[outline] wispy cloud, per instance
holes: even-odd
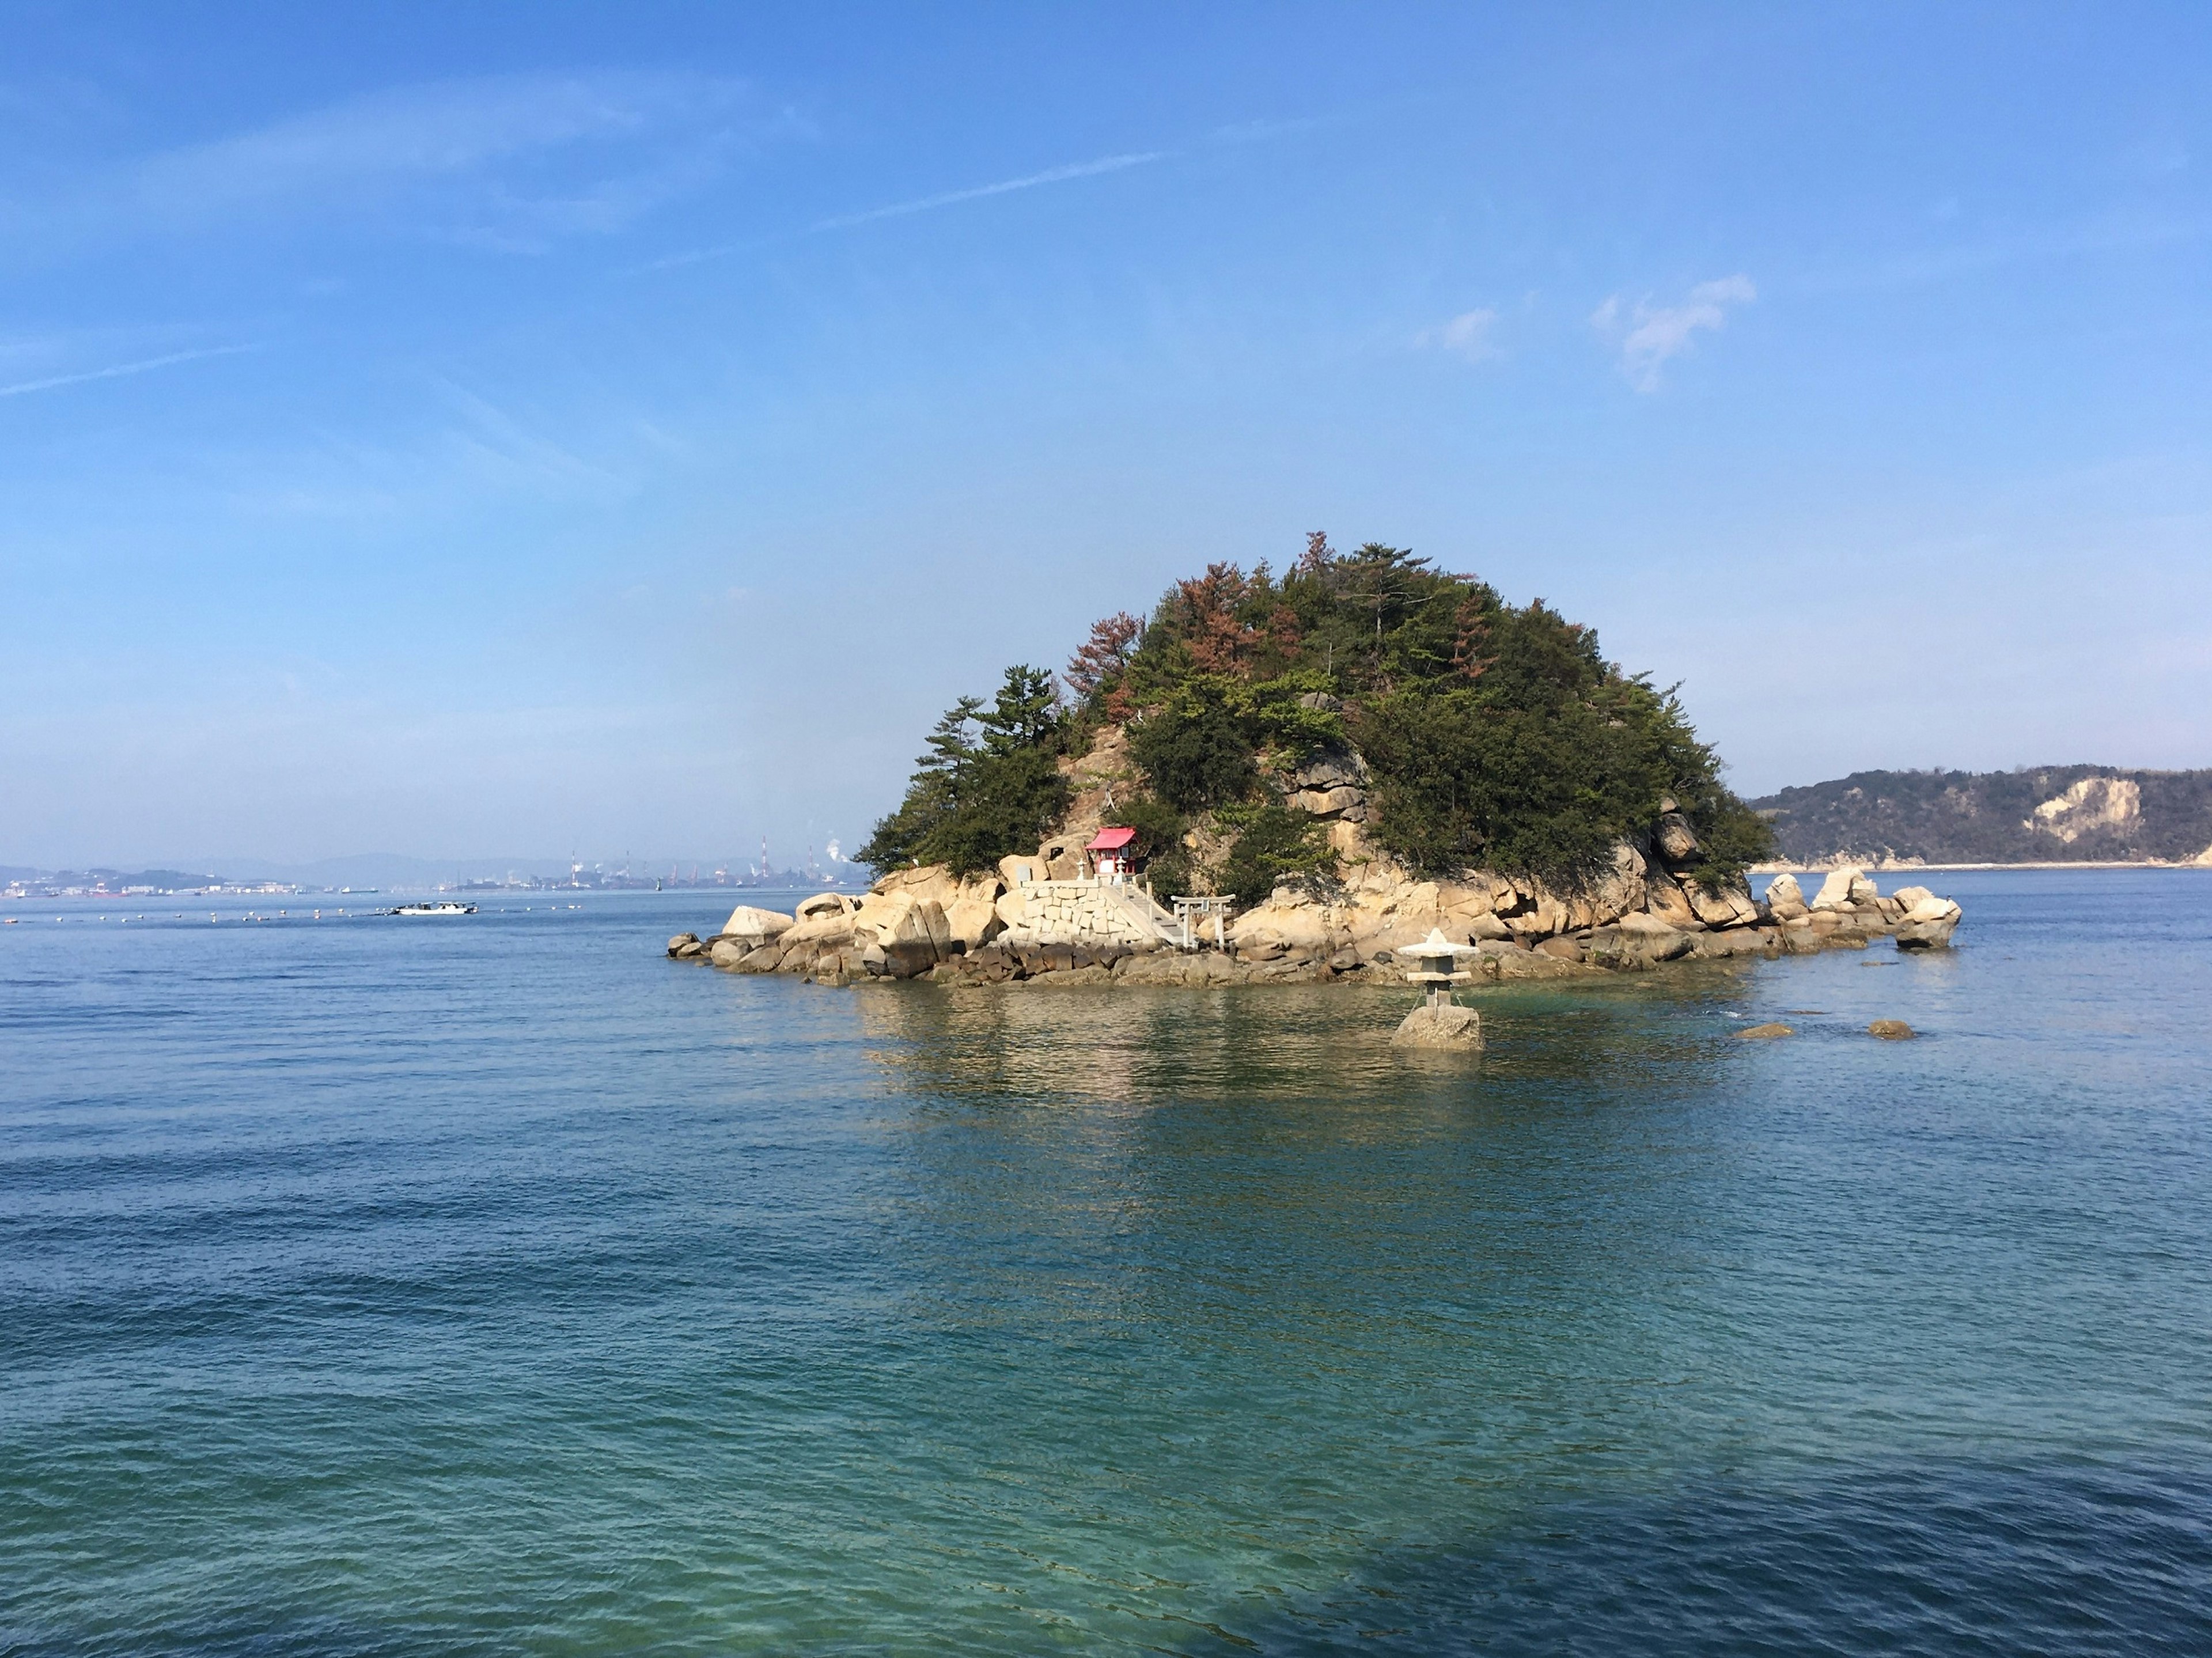
[[[1480,362],[1502,355],[1492,337],[1498,314],[1493,308],[1483,307],[1460,313],[1439,326],[1424,331],[1415,337],[1417,344],[1452,353],[1471,362]]]
[[[1114,173],[1169,159],[1171,150],[1123,153],[1083,162],[1067,164],[1000,181],[942,192],[864,210],[827,217],[806,225],[799,234],[809,235],[844,230],[881,221],[924,213],[971,201]],[[721,258],[782,239],[769,237],[673,254],[636,266],[631,275],[659,270]]]
[[[13,397],[94,381],[127,376],[185,362],[252,351],[259,348],[252,345],[234,345],[181,351],[138,361],[0,386],[0,398]]]
[[[441,376],[430,379],[445,399],[465,417],[467,428],[447,432],[452,451],[494,475],[562,493],[580,492],[593,498],[618,499],[634,488],[634,479],[580,455],[534,429],[526,422],[486,398]]]
[[[208,142],[158,153],[75,179],[50,199],[0,202],[0,219],[19,242],[43,246],[195,229],[270,215],[395,222],[404,228],[514,243],[616,228],[718,170],[733,148],[771,135],[790,118],[759,107],[744,82],[696,75],[599,74],[496,76],[392,88]]]
[[[1622,370],[1638,391],[1648,393],[1657,390],[1665,362],[1690,349],[1698,331],[1718,331],[1724,325],[1729,307],[1754,301],[1758,292],[1748,276],[1740,273],[1692,287],[1680,303],[1659,307],[1643,300],[1625,309],[1618,295],[1606,299],[1589,319],[1601,333],[1618,339]]]

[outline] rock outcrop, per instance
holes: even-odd
[[[1662,963],[1861,948],[1884,936],[1908,951],[1947,946],[1961,919],[1958,904],[1917,886],[1887,896],[1857,867],[1830,872],[1809,904],[1794,876],[1777,877],[1763,901],[1740,884],[1711,889],[1668,868],[1696,855],[1694,838],[1659,835],[1647,852],[1624,842],[1601,876],[1571,891],[1553,891],[1539,882],[1474,869],[1431,878],[1370,853],[1339,880],[1287,884],[1227,922],[1218,948],[1210,926],[1194,929],[1188,950],[1179,922],[1139,884],[1082,878],[1073,836],[1060,836],[989,872],[962,878],[938,865],[893,872],[859,900],[833,892],[808,899],[790,916],[742,906],[710,940],[684,934],[669,940],[669,955],[744,972],[783,972],[828,983],[925,977],[957,984],[1015,981],[1200,985],[1239,982],[1403,981],[1408,950],[1434,932],[1474,950],[1465,966],[1480,982],[1558,978],[1654,969]]]
[[[1904,908],[1894,926],[1895,942],[1900,950],[1922,950],[1948,946],[1960,919],[1961,909],[1954,901],[1936,896],[1923,887],[1901,887],[1890,902]]]
[[[1480,1016],[1474,1009],[1446,1002],[1431,1005],[1425,1004],[1408,1013],[1393,1034],[1393,1045],[1402,1047],[1461,1051],[1480,1050],[1484,1047]]]

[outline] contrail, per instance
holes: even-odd
[[[190,350],[94,370],[51,377],[0,386],[0,397],[11,397],[86,382],[130,375],[178,363],[251,351],[258,348],[249,345],[238,345]]]
[[[1069,164],[1017,178],[938,194],[855,213],[823,219],[806,226],[797,234],[815,234],[848,228],[885,219],[912,215],[965,202],[1064,181],[1108,173],[1166,159],[1174,152],[1160,151],[1116,155],[1086,162]],[[769,246],[783,237],[770,235],[750,241],[674,254],[642,264],[624,274],[641,274],[721,258],[750,247]]]
[[[848,228],[887,218],[909,215],[968,201],[1076,179],[1107,173],[1165,159],[1170,152],[1145,152],[1118,155],[1087,162],[1066,165],[1018,178],[939,194],[854,214],[822,220],[808,227],[809,231],[817,233]]]

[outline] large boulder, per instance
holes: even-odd
[[[1785,872],[1776,877],[1768,888],[1765,899],[1773,917],[1783,921],[1802,920],[1809,912],[1800,885],[1794,874]]]
[[[1754,924],[1759,918],[1757,907],[1746,890],[1732,888],[1712,890],[1693,882],[1684,890],[1694,914],[1707,927],[1717,930]]]
[[[1671,925],[1665,918],[1645,912],[1634,912],[1622,917],[1613,926],[1600,931],[1611,936],[1606,942],[1621,955],[1649,963],[1674,959],[1691,951],[1694,942],[1693,932]],[[1593,933],[1592,957],[1596,959],[1609,952],[1597,944],[1599,935]]]
[[[1862,867],[1845,866],[1829,872],[1812,902],[1811,908],[1815,911],[1838,911],[1874,905],[1879,897],[1878,889]]]
[[[1344,786],[1362,788],[1368,780],[1368,769],[1363,758],[1355,753],[1337,747],[1321,750],[1300,764],[1292,773],[1292,780],[1301,790],[1331,790]]]
[[[1456,920],[1471,921],[1478,917],[1494,918],[1502,899],[1510,908],[1516,900],[1510,886],[1463,874],[1460,878],[1436,884],[1437,903],[1444,914]]]
[[[1678,811],[1668,811],[1661,815],[1655,828],[1653,843],[1662,859],[1671,866],[1681,865],[1695,857],[1700,849],[1699,843],[1687,818]]]
[[[721,929],[721,937],[750,941],[753,948],[777,937],[794,925],[795,916],[746,905],[738,905],[732,913]]]
[[[1469,1052],[1480,1050],[1484,1046],[1479,1014],[1475,1010],[1447,1002],[1431,1005],[1425,1004],[1407,1015],[1391,1037],[1394,1046]]]
[[[978,950],[1006,929],[1007,924],[999,914],[996,896],[987,898],[975,893],[957,900],[944,912],[951,938],[964,950]]]
[[[1642,908],[1646,901],[1647,862],[1635,847],[1624,841],[1614,845],[1610,868],[1578,896],[1588,907],[1587,918],[1577,918],[1583,925],[1591,926],[1607,925],[1629,913]]]
[[[1735,927],[1724,931],[1711,932],[1694,936],[1692,953],[1701,958],[1723,959],[1730,957],[1764,954],[1781,948],[1779,932],[1771,928]]]
[[[1896,925],[1894,937],[1898,949],[1917,950],[1948,946],[1962,913],[1954,901],[1929,895],[1917,900]]]
[[[895,873],[877,884],[855,914],[855,921],[864,933],[879,932],[887,925],[895,930],[912,904],[934,904],[943,913],[951,938],[960,949],[976,949],[1004,932],[1011,923],[1000,914],[997,906],[1006,884],[994,871],[956,878],[943,865]]]
[[[1301,789],[1287,798],[1290,807],[1316,817],[1327,817],[1339,816],[1364,805],[1365,796],[1359,789],[1347,785],[1325,789]]]
[[[793,925],[781,932],[775,942],[783,946],[787,957],[793,960],[808,959],[824,951],[841,948],[852,940],[857,905],[847,894],[826,893],[811,897],[798,906]],[[803,970],[794,966],[785,970]]]
[[[1236,917],[1229,930],[1229,940],[1241,959],[1257,959],[1267,955],[1326,956],[1334,952],[1341,941],[1330,926],[1323,912],[1309,905],[1277,903],[1272,901]]]
[[[1493,945],[1475,959],[1475,969],[1486,976],[1504,980],[1552,979],[1593,975],[1600,970],[1595,965],[1565,958],[1539,949],[1525,949],[1510,945]]]
[[[1036,860],[1045,871],[1043,878],[1053,880],[1072,880],[1083,878],[1085,872],[1083,849],[1086,837],[1071,835],[1054,837],[1041,844]]]
[[[1008,892],[1016,891],[1022,886],[1049,879],[1046,860],[1036,853],[1008,854],[999,861],[999,873]]]
[[[870,897],[888,897],[902,895],[919,902],[934,902],[945,908],[957,901],[968,884],[940,863],[892,871],[873,884]]]
[[[1503,917],[1504,926],[1514,936],[1530,941],[1553,936],[1568,930],[1571,920],[1567,905],[1556,897],[1545,893],[1526,907]]]
[[[1664,872],[1651,871],[1645,880],[1645,911],[1679,931],[1697,931],[1705,926],[1682,888]]]
[[[881,974],[896,979],[919,976],[955,955],[953,934],[943,907],[933,899],[918,900],[902,891],[872,899],[854,919],[856,937],[882,953]],[[870,958],[866,967],[875,970],[877,963]]]

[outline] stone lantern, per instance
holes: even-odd
[[[1460,1006],[1452,1000],[1452,987],[1472,981],[1474,975],[1461,965],[1463,961],[1480,953],[1474,946],[1446,939],[1440,930],[1433,929],[1428,938],[1398,952],[1414,963],[1407,973],[1408,981],[1426,986],[1425,1003],[1406,1016],[1392,1038],[1399,1045],[1455,1048],[1482,1048],[1480,1016],[1474,1009]]]

